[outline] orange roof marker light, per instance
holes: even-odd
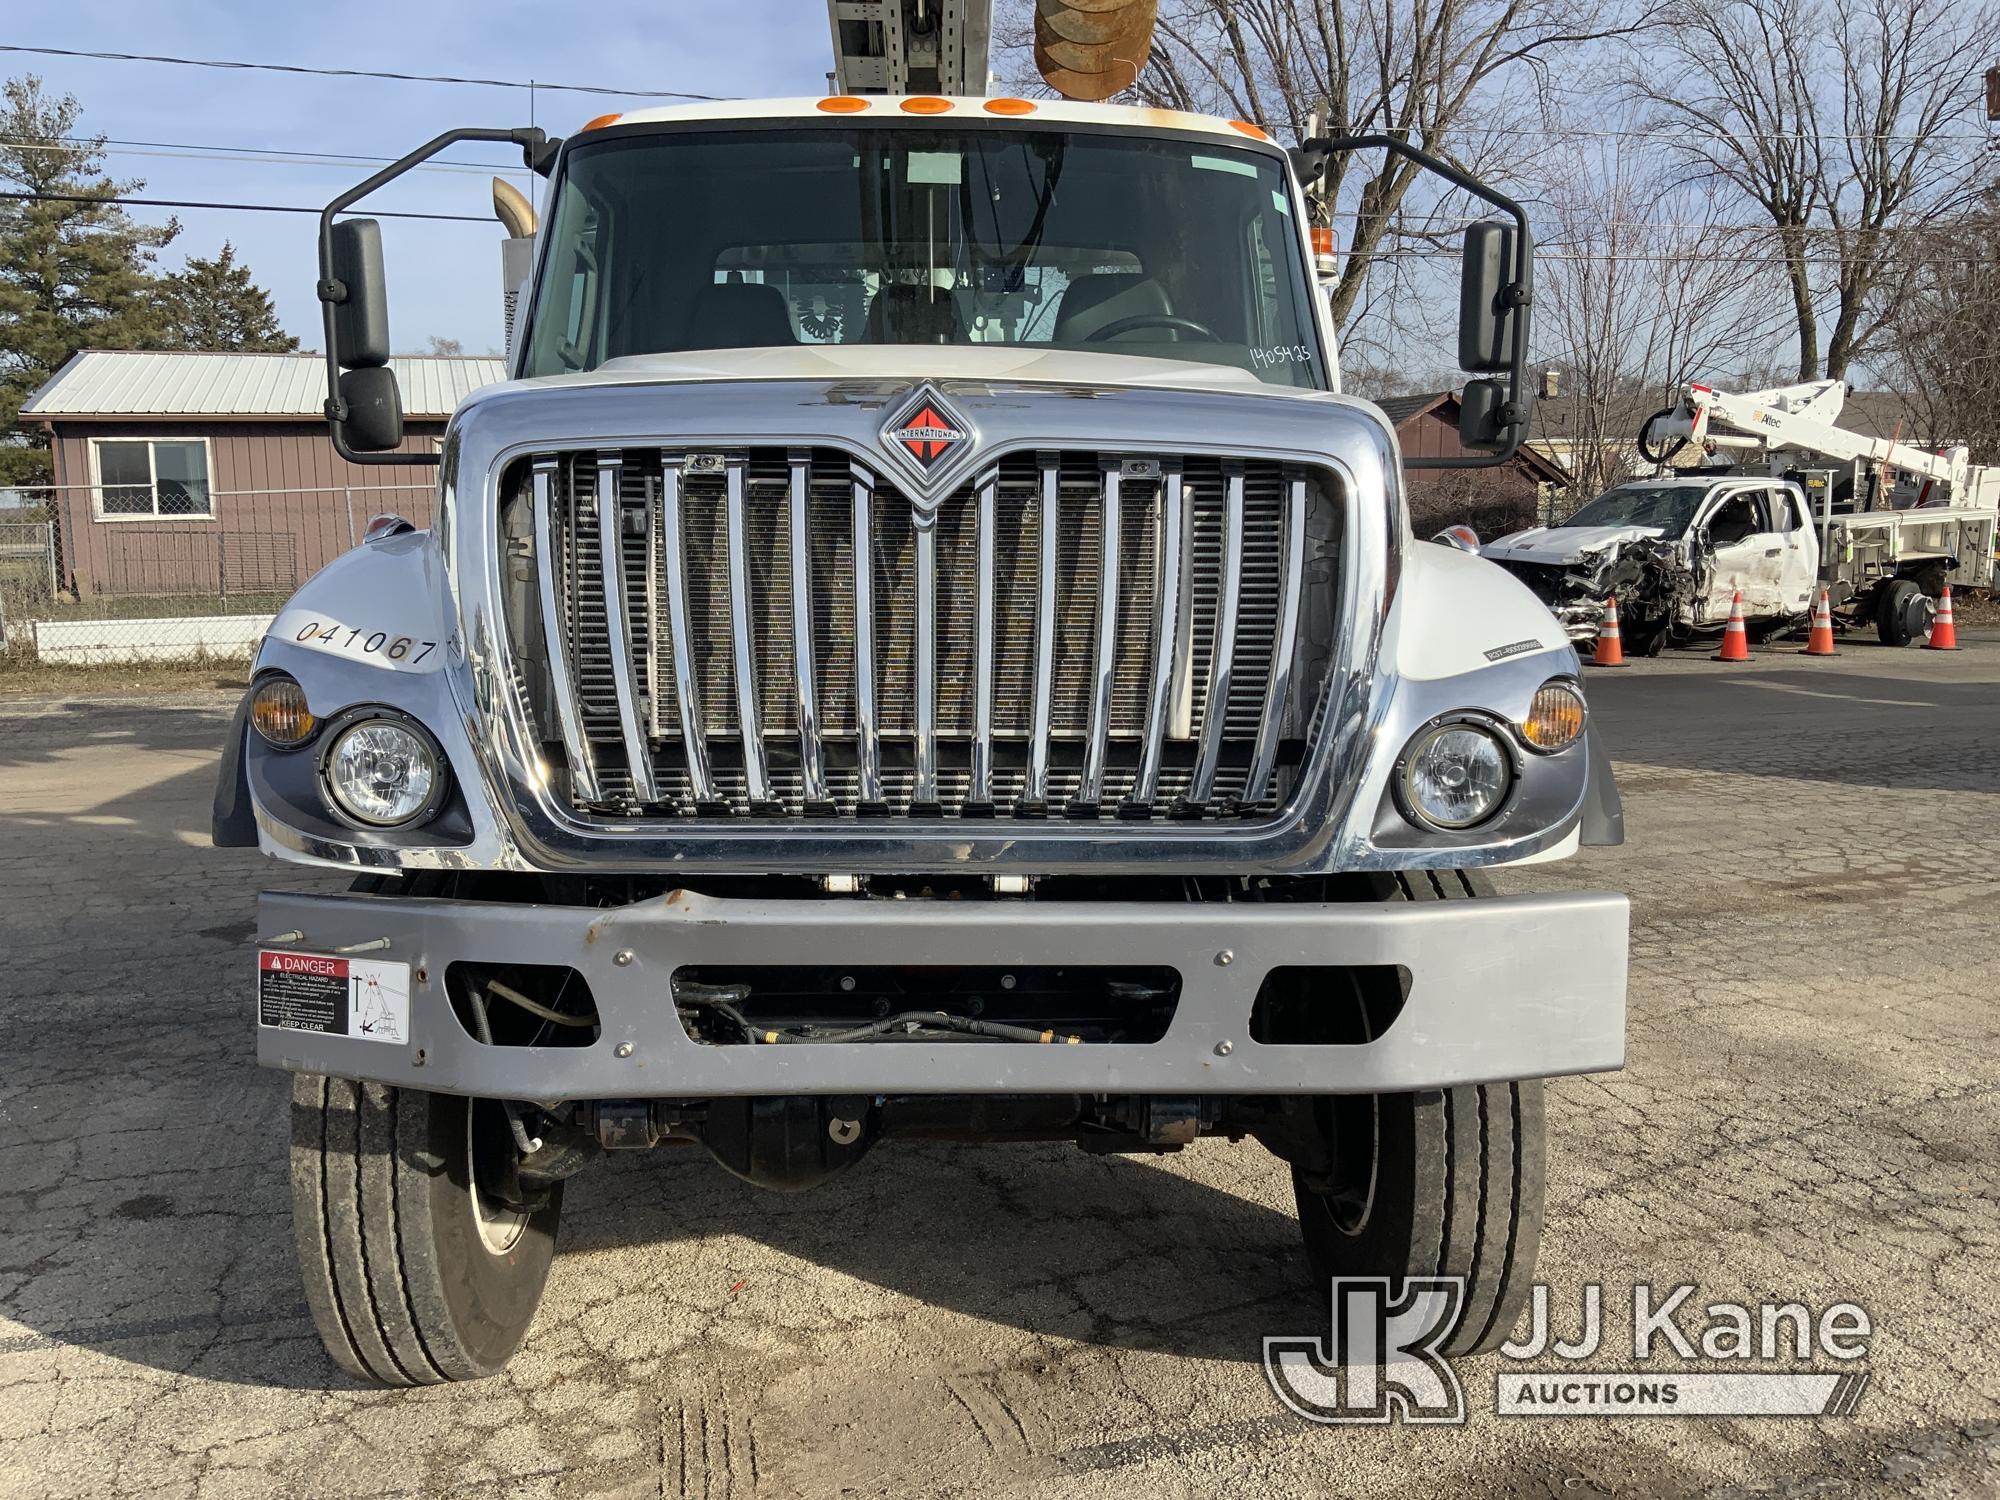
[[[582,126],[578,134],[585,133],[610,126],[619,122],[622,118],[622,113],[610,113],[595,117]]]
[[[983,107],[990,114],[1009,116],[1023,116],[1035,112],[1037,106],[1031,101],[1025,99],[1009,97],[996,97],[986,101]]]
[[[1271,139],[1267,131],[1260,126],[1253,123],[1241,120],[1232,120],[1228,122],[1231,127],[1241,133],[1256,139],[1267,141]]]
[[[1310,230],[1311,244],[1314,254],[1320,256],[1333,256],[1336,252],[1333,228],[1326,226],[1312,226]]]
[[[948,112],[954,107],[950,100],[934,96],[914,96],[903,100],[899,106],[904,112],[921,115],[935,115]]]
[[[850,114],[865,111],[869,107],[867,99],[855,96],[829,96],[817,102],[817,109],[823,112],[838,114]]]

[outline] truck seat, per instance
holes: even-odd
[[[797,340],[783,294],[778,288],[760,283],[730,282],[707,285],[695,299],[685,343],[691,349],[753,348],[795,344]]]
[[[1063,291],[1052,338],[1057,344],[1083,342],[1098,330],[1123,318],[1145,314],[1172,314],[1173,308],[1165,290],[1157,280],[1134,273],[1091,273],[1074,278]],[[1152,330],[1150,336],[1159,340],[1175,337],[1170,330]]]

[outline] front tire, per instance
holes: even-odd
[[[1440,1348],[1453,1356],[1488,1352],[1507,1340],[1529,1297],[1543,1219],[1546,1151],[1541,1080],[1528,1080],[1406,1093],[1322,1097],[1314,1102],[1316,1119],[1335,1166],[1318,1179],[1293,1170],[1299,1218],[1315,1283],[1323,1296],[1335,1277],[1388,1277],[1390,1299],[1400,1298],[1406,1277],[1461,1277],[1466,1283],[1457,1324]],[[1493,894],[1485,878],[1461,871],[1412,872],[1398,883],[1411,900],[1464,899]]]
[[[532,1323],[550,1267],[560,1210],[560,1184],[533,1209],[509,1207],[501,1195],[514,1150],[505,1116],[497,1103],[298,1073],[292,1108],[291,1169],[294,1224],[306,1298],[319,1334],[334,1362],[360,1380],[403,1387],[484,1378],[504,1369]]]

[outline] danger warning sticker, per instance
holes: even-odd
[[[409,1036],[409,965],[401,963],[364,961],[306,953],[260,950],[258,969],[258,1018],[261,1026],[345,1036],[377,1042],[405,1043]]]

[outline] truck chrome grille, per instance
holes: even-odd
[[[533,589],[515,588],[511,624],[531,726],[578,811],[608,818],[1106,818],[1112,825],[1270,814],[1289,798],[1322,687],[1335,609],[1307,592],[1330,589],[1341,526],[1337,489],[1319,472],[1272,459],[1014,450],[931,507],[919,506],[883,472],[837,448],[674,448],[538,452],[510,468],[502,497],[532,563]]]

